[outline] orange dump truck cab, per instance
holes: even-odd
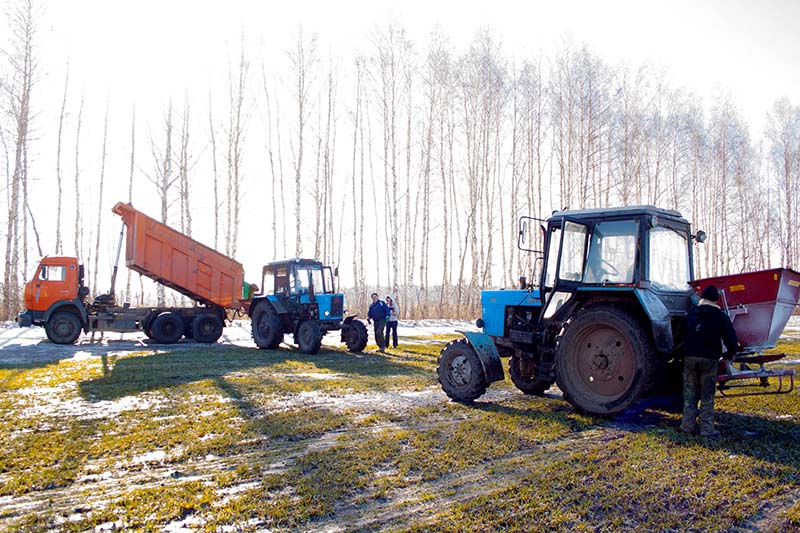
[[[88,288],[83,285],[84,272],[76,257],[55,256],[42,259],[31,281],[25,284],[24,299],[26,311],[17,318],[21,326],[39,325],[44,326],[54,317],[58,315],[62,335],[77,336],[85,325],[87,320],[85,307],[82,301],[88,293]]]

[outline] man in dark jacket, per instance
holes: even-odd
[[[385,302],[380,300],[377,293],[372,293],[371,297],[372,301],[368,311],[368,322],[372,322],[374,325],[374,334],[376,342],[381,353],[385,353],[386,344],[384,334],[386,326],[386,320],[389,313],[389,309]]]
[[[727,348],[723,358],[731,360],[737,351],[738,340],[730,319],[718,306],[719,291],[712,285],[702,290],[700,303],[690,310],[687,317],[687,326],[686,353],[683,377],[684,383],[684,405],[681,430],[688,433],[697,432],[697,420],[699,414],[700,436],[714,439],[721,434],[715,429],[713,419],[714,400],[719,361],[722,355],[722,343]]]

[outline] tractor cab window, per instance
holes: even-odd
[[[688,242],[686,234],[664,226],[656,226],[649,230],[649,261],[650,269],[649,278],[654,288],[666,291],[686,291],[690,289],[688,282],[690,278],[690,272]]]
[[[583,275],[583,283],[632,283],[635,266],[638,230],[638,221],[632,220],[612,221],[600,222],[595,225],[592,232],[586,264]]]
[[[580,281],[582,276],[586,246],[586,242],[587,226],[569,221],[565,221],[563,232],[563,240],[560,266],[558,272],[559,279],[567,281]]]
[[[286,268],[278,268],[275,272],[275,283],[274,290],[275,294],[287,294],[289,291],[289,277],[288,272]]]
[[[297,268],[293,270],[292,275],[290,290],[292,294],[304,294],[308,293],[309,283],[309,273],[307,269],[303,268]]]
[[[66,267],[61,265],[42,265],[40,271],[39,275],[39,279],[45,281],[64,281],[66,278]]]
[[[324,285],[323,280],[323,274],[322,269],[316,268],[310,270],[311,278],[313,284],[314,292],[317,293],[323,293],[327,292]]]
[[[561,229],[556,227],[550,229],[550,235],[548,247],[547,259],[544,282],[545,289],[554,287],[557,267],[558,255],[561,243]]]

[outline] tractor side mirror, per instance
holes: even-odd
[[[695,236],[694,235],[695,240],[699,243],[703,243],[705,242],[707,237],[706,232],[702,230],[698,230]]]
[[[541,219],[537,219],[532,217],[524,216],[519,219],[518,243],[517,244],[519,249],[523,251],[542,253],[540,251],[533,248],[535,236],[529,231],[534,221],[541,221]]]

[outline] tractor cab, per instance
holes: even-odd
[[[343,312],[343,295],[335,294],[334,273],[331,267],[323,265],[320,261],[312,259],[292,259],[290,260],[273,262],[263,267],[262,276],[263,294],[274,297],[288,313],[302,315],[302,317],[323,320],[341,320]]]
[[[649,206],[636,206],[612,209],[593,209],[557,212],[547,220],[544,230],[544,246],[543,267],[540,279],[540,291],[543,297],[542,320],[568,315],[575,307],[600,298],[612,298],[631,299],[633,304],[639,303],[648,315],[664,320],[668,316],[683,316],[688,307],[692,289],[688,282],[694,279],[691,242],[697,237],[691,234],[690,224],[678,212]]]

